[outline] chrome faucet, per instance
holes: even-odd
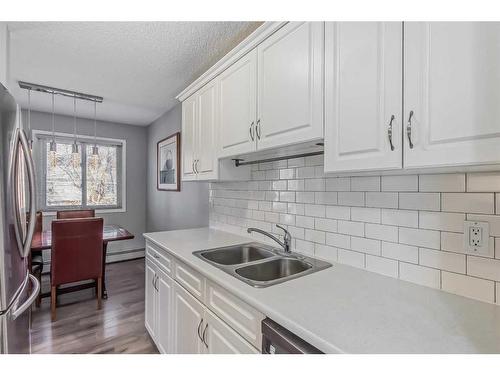
[[[247,229],[247,233],[257,232],[262,234],[272,239],[276,242],[281,246],[282,246],[285,253],[291,253],[291,242],[292,238],[290,234],[284,227],[277,224],[275,226],[281,229],[285,232],[284,236],[284,240],[283,242],[273,235],[263,230],[257,228],[253,228],[253,227]]]

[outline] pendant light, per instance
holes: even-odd
[[[57,145],[55,141],[55,95],[53,91],[52,94],[52,139],[49,146],[49,156],[50,166],[55,169],[57,162]]]
[[[28,141],[30,149],[31,151],[32,149],[33,143],[31,135],[31,89],[28,89]]]
[[[77,136],[76,134],[77,130],[76,126],[77,122],[76,113],[76,94],[74,97],[74,141],[72,145],[72,159],[73,167],[77,169],[80,164],[80,160],[79,149],[77,142]]]
[[[96,116],[96,109],[97,103],[98,102],[94,101],[94,145],[92,148],[92,155],[90,160],[91,166],[91,168],[95,170],[97,168],[99,155],[98,148],[96,140],[96,129],[97,125]]]

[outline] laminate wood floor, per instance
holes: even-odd
[[[57,320],[52,323],[50,317],[50,298],[44,298],[40,308],[33,308],[32,317],[32,353],[159,353],[144,326],[144,258],[120,263],[108,264],[106,271],[106,284],[109,298],[103,301],[103,310],[96,310],[97,304],[94,289],[89,289],[58,296]],[[42,281],[42,291],[50,290],[49,275],[44,275]]]

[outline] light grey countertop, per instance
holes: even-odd
[[[489,304],[336,263],[328,269],[266,288],[253,288],[191,254],[195,251],[250,242],[255,240],[222,231],[208,228],[192,229],[150,233],[144,234],[145,238],[158,245],[208,278],[226,289],[270,318],[326,353],[500,353],[500,306]]]

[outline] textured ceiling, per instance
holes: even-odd
[[[17,81],[21,80],[105,97],[104,102],[97,107],[98,119],[137,125],[148,125],[177,103],[174,97],[260,25],[258,22],[30,22],[9,23],[10,37],[10,86],[14,95],[23,107],[27,107],[27,92],[18,88]],[[32,93],[32,109],[51,112],[51,95],[40,93]],[[56,112],[62,114],[73,114],[72,98],[56,96]],[[93,118],[93,106],[91,102],[77,101],[77,113],[79,117]]]

